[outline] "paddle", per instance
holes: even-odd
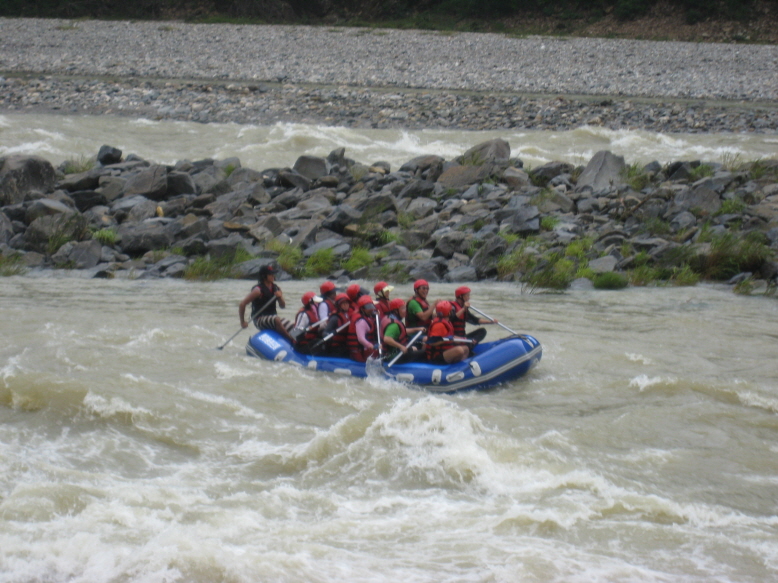
[[[525,336],[511,329],[499,322],[498,322],[493,318],[476,308],[471,305],[470,308],[471,309],[485,318],[490,320],[509,332],[515,336],[519,337],[523,337]]]
[[[322,319],[317,322],[303,329],[296,328],[292,330],[291,335],[295,340],[301,335],[309,331],[319,327],[323,324],[327,322],[327,319]]]
[[[346,328],[350,323],[350,321],[348,321],[334,331],[326,335],[311,346],[311,351],[323,343],[326,342],[330,339],[336,334]]]
[[[262,312],[270,306],[278,297],[274,295],[268,302],[257,311],[253,313],[250,319],[253,321],[254,315]],[[242,327],[234,334],[222,345],[216,348],[219,350],[221,350],[233,339],[244,329]]]
[[[424,331],[420,331],[406,344],[406,348],[410,348],[423,334]],[[395,364],[404,353],[401,351],[388,363],[387,368],[389,368]]]
[[[377,344],[378,348],[379,360],[383,358],[383,354],[382,347],[380,331],[380,319],[377,310],[375,315],[376,327],[376,336]]]

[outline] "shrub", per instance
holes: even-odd
[[[565,249],[565,256],[568,257],[578,258],[579,260],[583,260],[586,258],[586,254],[591,248],[593,244],[593,240],[589,237],[583,237],[585,238],[578,239],[569,243]]]
[[[300,267],[303,257],[302,251],[298,246],[286,245],[275,240],[271,240],[266,246],[268,250],[278,254],[276,261],[281,269],[295,276],[303,275]]]
[[[552,231],[562,220],[558,217],[546,216],[541,218],[540,225],[542,230],[547,231]]]
[[[690,172],[690,181],[696,181],[702,178],[711,176],[715,173],[713,167],[707,164],[701,164],[695,168],[692,168]]]
[[[575,263],[571,260],[562,258],[560,254],[555,253],[547,257],[545,265],[529,274],[523,280],[533,288],[543,288],[561,290],[567,288],[574,278],[576,271]]]
[[[723,235],[713,238],[710,244],[710,250],[707,254],[696,256],[690,263],[690,267],[704,278],[716,280],[726,280],[739,273],[747,271],[755,272],[759,270],[765,261],[773,257],[773,252],[764,242],[764,234],[757,232],[752,232],[741,238],[729,232]]]
[[[650,184],[650,178],[648,174],[640,164],[637,162],[623,168],[622,175],[628,185],[635,191],[640,191]]]
[[[304,270],[305,274],[312,277],[331,274],[336,265],[336,258],[332,248],[327,249],[320,249],[316,251],[310,256],[306,262]]]
[[[680,286],[694,286],[699,282],[700,278],[699,274],[695,273],[687,263],[681,267],[674,268],[670,280],[673,285]]]
[[[593,280],[594,289],[609,290],[616,290],[625,288],[628,284],[628,278],[623,274],[615,272],[604,272],[596,275]]]
[[[231,258],[226,258],[212,259],[208,257],[197,257],[194,261],[185,268],[183,277],[188,280],[212,281],[220,279],[228,278],[233,276],[233,262]]]
[[[519,271],[525,271],[533,268],[537,262],[537,257],[526,253],[524,247],[522,247],[502,256],[498,259],[496,267],[499,279],[504,279],[514,274]]]
[[[105,228],[93,231],[92,232],[92,239],[96,240],[103,245],[112,246],[116,243],[117,237],[117,231],[112,228]]]
[[[741,214],[748,206],[741,198],[733,198],[731,199],[724,200],[719,210],[715,212],[713,216],[717,216],[731,214]]]
[[[366,267],[372,264],[373,260],[373,256],[368,249],[361,247],[354,247],[350,257],[346,262],[343,263],[342,267],[349,272],[353,272],[363,267]]]
[[[0,255],[0,276],[10,276],[23,274],[26,271],[20,255],[13,254],[15,255]]]
[[[67,160],[63,162],[60,168],[64,174],[77,174],[91,170],[95,165],[95,159],[83,155],[76,158]]]

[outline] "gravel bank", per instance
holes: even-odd
[[[584,124],[659,131],[778,131],[778,46],[537,37],[520,39],[491,34],[444,34],[427,32],[291,26],[197,25],[174,22],[122,22],[0,19],[0,70],[5,77],[0,98],[1,110],[82,112],[148,116],[154,118],[265,123],[282,120],[366,127],[448,127],[465,129],[518,128],[563,129]],[[558,94],[585,96],[556,98]]]

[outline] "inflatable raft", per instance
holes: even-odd
[[[481,390],[516,379],[524,375],[541,360],[542,348],[538,340],[529,335],[518,335],[491,342],[483,342],[475,346],[472,356],[460,362],[448,365],[433,364],[426,361],[389,365],[387,363],[374,362],[362,363],[344,358],[305,355],[296,352],[286,339],[273,330],[261,330],[250,338],[245,350],[249,355],[273,361],[292,363],[309,369],[356,377],[366,377],[370,374],[377,374],[389,379],[420,386],[429,391],[444,393],[466,390]]]

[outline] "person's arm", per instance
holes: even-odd
[[[392,321],[385,329],[383,339],[384,344],[397,349],[405,353],[408,349],[398,340],[400,333],[400,328],[398,324]]]
[[[325,320],[330,317],[329,310],[329,305],[324,301],[318,304],[318,308],[319,320]],[[328,321],[328,329],[330,324]]]
[[[251,304],[254,300],[262,295],[261,289],[255,289],[250,292],[239,304],[239,316],[241,327],[244,328],[248,327],[248,324],[245,320],[245,310],[247,305]]]
[[[298,313],[295,324],[295,329],[304,331],[309,325],[310,321],[308,314],[304,311]]]
[[[360,344],[366,348],[372,349],[374,344],[365,337],[369,329],[369,323],[365,319],[361,319],[356,323],[355,327],[357,339]]]
[[[283,296],[283,292],[281,290],[277,285],[273,284],[274,286],[274,291],[275,295],[278,299],[277,300],[278,306],[283,309],[286,307],[285,300]]]

